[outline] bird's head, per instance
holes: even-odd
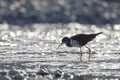
[[[67,44],[70,39],[68,37],[64,37],[62,40],[62,43],[56,48],[58,49],[63,43]]]

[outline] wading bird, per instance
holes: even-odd
[[[89,51],[89,60],[90,62],[90,57],[91,49],[87,46],[85,45],[90,41],[91,41],[98,35],[102,33],[103,32],[98,32],[100,33],[92,34],[78,34],[73,36],[69,38],[70,37],[63,37],[62,42],[58,47],[57,49],[64,43],[67,45],[65,46],[72,47],[79,47],[80,49],[80,62],[82,59],[82,51],[81,47],[85,46]]]

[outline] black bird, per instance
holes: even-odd
[[[91,41],[98,35],[102,33],[103,32],[98,32],[100,33],[92,34],[78,34],[73,36],[69,38],[70,37],[65,37],[62,39],[62,43],[59,45],[57,49],[64,43],[67,45],[65,46],[72,47],[80,47],[80,62],[82,59],[82,51],[81,47],[85,46],[89,51],[89,60],[90,62],[90,57],[91,49],[87,46],[85,45],[90,41]]]

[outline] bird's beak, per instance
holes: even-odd
[[[55,49],[57,49],[64,43],[62,43]]]

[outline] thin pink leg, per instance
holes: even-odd
[[[90,56],[91,50],[88,46],[84,46],[89,50],[89,62],[90,60]]]
[[[82,50],[80,46],[80,61],[82,61]]]

